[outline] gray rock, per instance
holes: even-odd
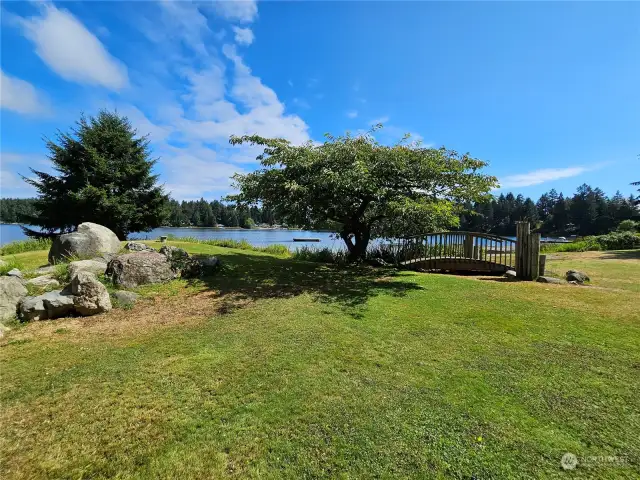
[[[139,242],[130,241],[125,245],[125,249],[129,250],[130,251],[141,251],[154,252],[155,250],[151,247],[150,247],[143,243]]]
[[[73,304],[77,313],[84,316],[94,315],[108,311],[112,309],[110,297],[106,287],[97,279],[93,273],[81,271],[72,277],[71,284],[71,291],[73,295]]]
[[[176,274],[165,255],[155,252],[133,252],[135,253],[122,254],[115,257],[108,265],[106,273],[116,285],[126,288],[134,288],[140,285],[162,283],[166,282],[175,278]]]
[[[516,281],[517,279],[517,275],[516,271],[512,270],[508,270],[504,273],[503,277],[507,279],[507,281]]]
[[[11,269],[13,270],[8,271],[6,275],[8,276],[22,278],[23,276],[22,272],[19,269],[15,268]]]
[[[540,276],[537,278],[537,282],[543,283],[556,284],[560,284],[564,283],[563,280],[558,278],[546,276]]]
[[[574,270],[570,270],[566,272],[565,277],[567,281],[574,281],[580,284],[584,283],[586,281],[590,281],[589,277],[586,273]]]
[[[140,295],[129,291],[119,290],[112,294],[115,299],[122,305],[131,305],[135,304]]]
[[[96,275],[100,275],[105,273],[107,266],[107,262],[100,260],[82,260],[78,261],[74,261],[69,264],[69,274],[71,278],[80,272],[88,272],[92,273]]]
[[[74,309],[74,297],[67,291],[57,290],[33,297],[29,296],[22,299],[19,306],[19,311],[21,319],[25,321],[53,319],[63,317],[73,313]]]
[[[171,265],[172,269],[176,272],[180,272],[183,270],[192,268],[192,264],[190,261],[190,255],[183,249],[178,247],[165,245],[160,248],[159,253],[165,256]]]
[[[35,297],[29,296],[22,299],[18,307],[21,320],[26,321],[39,320],[43,320],[47,319],[47,312],[44,306],[43,300],[40,295]]]
[[[71,256],[76,256],[85,258],[98,256],[103,253],[112,254],[118,253],[120,249],[120,242],[114,232],[107,228],[101,225],[89,222],[86,222],[79,225],[76,232],[61,235],[54,240],[49,253],[49,263],[55,263]]]
[[[14,317],[17,311],[17,307],[21,299],[27,295],[27,290],[20,279],[16,277],[2,276],[0,279],[0,320],[6,318]]]
[[[219,269],[220,263],[216,256],[197,255],[199,256],[192,256],[182,263],[181,276],[184,278],[195,278],[203,276],[211,276]]]
[[[27,283],[41,288],[54,287],[59,287],[60,283],[54,278],[50,275],[43,275],[31,279],[27,281]]]
[[[39,275],[47,275],[51,274],[55,272],[56,268],[54,265],[48,265],[50,266],[41,267],[35,270],[35,273]]]

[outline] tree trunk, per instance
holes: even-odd
[[[370,239],[370,227],[364,226],[360,229],[346,229],[341,232],[340,236],[345,243],[349,253],[348,260],[351,263],[363,259],[366,253]]]

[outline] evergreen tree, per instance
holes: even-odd
[[[36,178],[23,178],[36,188],[39,195],[35,203],[37,212],[23,215],[21,221],[41,228],[41,233],[24,227],[25,233],[31,236],[49,236],[75,230],[80,223],[93,222],[101,224],[111,229],[123,240],[129,232],[146,231],[161,225],[166,214],[167,197],[160,186],[156,185],[157,177],[151,173],[156,160],[150,158],[148,138],[139,136],[126,117],[102,110],[96,117],[82,117],[70,133],[58,132],[55,142],[47,139],[48,154],[58,175],[32,170]]]

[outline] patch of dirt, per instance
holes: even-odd
[[[207,290],[186,296],[182,295],[160,296],[141,298],[131,309],[116,308],[106,313],[89,317],[77,317],[31,322],[22,328],[13,330],[0,341],[0,345],[7,342],[35,337],[42,338],[48,337],[63,338],[69,340],[100,336],[112,337],[135,332],[139,333],[161,327],[181,325],[196,325],[213,316],[227,313],[232,310],[229,304],[236,304],[214,291]]]

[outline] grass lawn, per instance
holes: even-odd
[[[640,474],[640,295],[640,257],[636,251],[549,255],[547,270],[561,274],[569,268],[583,269],[593,277],[590,287],[523,282],[505,283],[495,279],[363,269],[340,269],[258,253],[201,245],[177,244],[192,252],[217,254],[226,266],[218,276],[190,283],[182,280],[141,290],[145,297],[131,310],[116,309],[100,316],[39,322],[14,327],[0,342],[0,478],[151,478],[200,479],[229,478],[372,478],[637,478]],[[22,263],[35,266],[46,262],[46,251],[15,255]],[[559,461],[566,451],[578,455],[578,469],[564,472]]]

